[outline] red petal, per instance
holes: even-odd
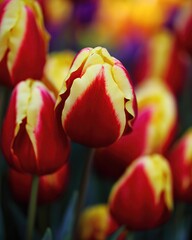
[[[63,129],[59,129],[56,123],[54,112],[54,107],[55,103],[49,93],[41,90],[42,97],[45,104],[42,106],[41,111],[39,115],[39,123],[36,130],[35,135],[37,147],[38,160],[39,164],[39,170],[38,170],[40,174],[46,173],[47,174],[52,172],[56,170],[64,164],[67,160],[69,153],[69,143],[67,138],[63,131]]]
[[[77,100],[64,122],[64,128],[71,139],[79,143],[92,147],[100,147],[109,145],[116,141],[119,136],[120,124],[116,116],[109,96],[106,95],[105,81],[103,81],[104,75],[101,71],[95,80],[82,96]]]
[[[121,137],[118,141],[108,147],[99,149],[96,151],[95,158],[95,163],[96,169],[98,169],[101,174],[106,177],[119,178],[123,173],[129,164],[139,156],[144,153],[145,153],[148,135],[148,129],[152,112],[148,108],[140,113],[137,118],[133,127],[133,131],[131,133]]]
[[[41,79],[46,58],[46,44],[45,39],[44,39],[42,34],[38,28],[36,22],[36,18],[35,20],[34,15],[30,8],[26,7],[27,14],[26,31],[15,62],[11,71],[12,80],[14,85],[20,81],[28,78]]]

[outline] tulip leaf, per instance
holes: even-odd
[[[20,239],[24,239],[23,237],[24,231],[22,230],[26,229],[26,224],[27,220],[23,213],[14,201],[10,201],[12,200],[10,198],[8,202],[8,207],[10,210],[10,215],[13,222],[14,222],[18,232],[18,235]]]
[[[74,219],[75,213],[74,215],[76,203],[77,201],[78,194],[75,190],[69,204],[69,205],[65,214],[64,214],[62,222],[57,234],[57,238],[56,239],[60,240],[64,240],[71,239],[73,225],[74,223]]]
[[[0,239],[4,239],[4,224],[3,217],[2,208],[0,208]]]
[[[52,240],[53,239],[52,236],[52,232],[50,228],[47,228],[43,237],[42,240]]]
[[[117,240],[119,237],[121,233],[125,231],[125,226],[121,226],[119,229],[114,232],[111,236],[106,239],[108,240]]]

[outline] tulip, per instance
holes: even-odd
[[[48,35],[43,25],[43,20],[40,7],[36,1],[28,0],[4,0],[0,5],[0,78],[1,83],[11,87],[15,86],[19,82],[28,78],[41,79],[46,58],[47,47],[48,41]]]
[[[70,67],[75,55],[74,52],[70,51],[64,51],[62,52],[54,52],[49,54],[45,65],[44,72],[44,76],[45,74],[43,81],[48,88],[55,93],[55,96],[57,96],[63,84],[63,82],[68,73]]]
[[[183,134],[181,138],[177,140],[177,141],[174,145],[170,150],[167,157],[169,159],[173,177],[174,195],[176,199],[181,201],[188,202],[192,203],[192,149],[192,128],[190,128]]]
[[[178,119],[177,106],[176,99],[170,90],[164,83],[153,78],[147,81],[143,84],[138,86],[136,90],[136,94],[138,103],[138,111],[140,112],[145,109],[150,108],[153,113],[150,122],[150,128],[148,132],[146,151],[147,154],[152,153],[164,153],[167,149],[172,141],[174,136],[176,132]]]
[[[160,155],[155,154],[153,155],[146,155],[138,158],[128,167],[126,171],[122,176],[116,183],[112,189],[109,200],[110,212],[113,218],[121,225],[125,225],[128,229],[133,230],[144,230],[153,228],[158,226],[166,222],[169,218],[173,208],[172,187],[172,182],[171,171],[168,163],[166,159]]]
[[[175,134],[177,121],[177,110],[175,98],[167,87],[162,84],[151,80],[147,83],[141,85],[136,88],[136,94],[138,106],[138,115],[133,127],[133,131],[129,134],[123,136],[117,141],[109,146],[104,148],[96,149],[94,159],[95,167],[99,173],[106,177],[115,179],[121,176],[129,164],[133,162],[138,157],[142,155],[156,153],[165,153]]]
[[[69,153],[69,142],[67,138],[58,126],[56,121],[54,112],[55,100],[53,95],[41,82],[29,79],[21,82],[14,88],[3,124],[2,133],[2,148],[5,158],[10,165],[12,167],[16,170],[26,173],[39,175],[52,173],[61,167],[67,161]]]
[[[68,164],[65,164],[65,165],[55,172],[51,174],[45,175],[39,177],[39,185],[38,189],[37,200],[38,204],[45,204],[50,203],[58,199],[64,192],[67,186],[69,174],[69,169]],[[19,172],[14,170],[15,169],[10,168],[8,174],[8,178],[10,186],[10,188],[14,198],[19,202],[28,204],[30,197],[30,191],[32,183],[32,180],[33,176],[29,174]]]
[[[100,205],[96,205],[88,207],[83,211],[80,217],[79,224],[79,240],[104,240],[108,237],[115,231],[120,227],[118,225],[110,215],[108,207],[106,204],[98,204]],[[126,235],[126,231],[125,230],[118,238],[118,240],[123,239],[121,240],[125,239]]]
[[[165,83],[175,95],[179,95],[182,91],[184,84],[186,80],[189,66],[189,59],[186,54],[182,50],[182,49],[174,35],[167,31],[162,31],[154,36],[148,43],[144,48],[143,52],[141,54],[138,58],[138,60],[135,65],[133,74],[138,84],[139,83],[143,82],[147,79],[152,78],[156,81],[160,81]]]
[[[188,53],[192,56],[192,30],[191,32],[192,24],[192,5],[191,1],[189,1],[185,3],[185,7],[181,10],[177,20],[175,23],[175,27],[176,33],[180,43]]]
[[[134,91],[129,78],[127,71],[119,61],[109,55],[108,51],[105,48],[97,47],[95,48],[86,48],[80,51],[75,58],[68,75],[60,92],[57,100],[56,111],[64,130],[71,139],[76,142],[91,147],[100,147],[110,145],[123,135],[131,130],[136,113],[136,101]]]

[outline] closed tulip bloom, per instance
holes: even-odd
[[[170,89],[174,94],[179,95],[182,91],[184,84],[186,80],[189,67],[189,59],[187,55],[183,51],[175,36],[167,31],[162,31],[155,35],[148,43],[135,65],[134,74],[135,79],[138,83],[143,82],[148,78],[152,78],[156,81],[160,81],[165,83]]]
[[[3,125],[2,132],[2,149],[5,157],[10,166],[21,172],[40,175],[52,173],[62,166],[67,161],[69,153],[69,142],[63,131],[59,129],[56,123],[55,115],[54,113],[55,99],[51,92],[41,83],[37,81],[29,79],[28,80],[20,82],[13,91]]]
[[[119,226],[110,215],[108,205],[104,204],[100,204],[92,206],[86,208],[82,213],[79,220],[79,229],[78,227],[79,233],[79,240],[105,240],[115,231],[119,228]],[[127,233],[125,230],[118,238],[118,240],[122,240],[126,238]]]
[[[169,152],[167,156],[170,162],[173,178],[174,194],[176,199],[182,201],[188,202],[192,203],[192,130],[190,127],[183,135],[175,144]]]
[[[0,5],[0,82],[8,86],[15,86],[19,82],[28,78],[41,79],[46,58],[48,39],[48,35],[43,25],[43,20],[40,7],[36,1],[28,0],[4,0]]]
[[[177,126],[178,114],[177,109],[176,98],[163,82],[157,81],[152,78],[137,87],[136,93],[138,104],[138,111],[140,112],[147,108],[152,110],[152,116],[150,120],[150,124],[149,129],[147,135],[147,140],[145,153],[149,154],[157,152],[158,153],[164,153],[172,141],[175,135]]]
[[[191,1],[186,1],[183,7],[178,15],[178,17],[175,22],[175,26],[176,34],[179,40],[179,42],[182,46],[191,56],[192,58],[192,30],[191,32],[192,24],[192,5]]]
[[[65,164],[65,165],[55,172],[51,174],[45,175],[39,177],[39,182],[37,200],[39,204],[45,204],[50,203],[58,199],[63,194],[66,189],[68,181],[69,173],[69,168],[68,164]],[[30,193],[32,182],[32,180],[33,176],[29,174],[19,172],[14,170],[15,169],[10,168],[8,173],[8,177],[10,188],[14,198],[18,201],[22,203],[28,203],[30,198]]]
[[[71,139],[76,142],[91,147],[100,147],[110,145],[118,139],[125,133],[129,132],[132,127],[133,121],[136,115],[136,101],[134,91],[129,78],[127,71],[119,61],[113,57],[111,57],[105,48],[97,47],[95,48],[86,48],[80,51],[77,55],[71,67],[68,75],[61,90],[57,101],[56,110],[64,130]]]
[[[172,184],[171,171],[167,160],[160,155],[156,154],[152,155],[146,155],[141,157],[137,159],[128,167],[126,171],[114,186],[110,195],[109,203],[110,207],[110,212],[115,220],[121,225],[125,225],[128,229],[133,230],[144,230],[153,228],[158,226],[161,224],[166,222],[169,218],[173,208],[172,189]]]

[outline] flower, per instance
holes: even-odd
[[[177,141],[168,153],[167,158],[169,159],[173,177],[174,195],[177,200],[188,202],[192,202],[192,128],[190,128],[183,134],[181,138],[177,140]]]
[[[43,79],[44,84],[52,91],[56,94],[54,95],[57,96],[62,86],[64,80],[67,75],[75,55],[75,53],[71,51],[63,51],[59,52],[53,52],[48,55],[44,70],[44,75],[45,75]]]
[[[86,208],[82,213],[80,217],[78,231],[79,229],[79,240],[104,240],[108,237],[115,231],[119,228],[119,226],[110,215],[109,211],[108,206],[107,204],[97,204],[99,205],[94,205]],[[118,240],[123,239],[121,240],[125,239],[126,235],[126,231],[125,230],[118,238]]]
[[[171,171],[168,163],[166,159],[162,156],[157,154],[149,155],[142,156],[137,159],[128,167],[126,171],[122,176],[116,183],[112,189],[110,196],[109,201],[110,212],[113,218],[121,225],[125,225],[128,229],[133,230],[144,230],[154,228],[167,221],[173,208],[172,189],[172,184]]]
[[[37,202],[40,204],[45,204],[50,203],[58,199],[64,192],[67,186],[69,174],[69,168],[68,164],[63,164],[65,165],[55,172],[51,174],[45,175],[39,177],[39,184],[38,189]],[[30,197],[30,191],[32,183],[32,180],[33,176],[29,174],[18,172],[11,168],[9,168],[8,175],[8,177],[10,188],[14,198],[18,201],[24,203],[28,204]]]
[[[21,172],[40,175],[45,174],[49,174],[59,169],[67,161],[69,153],[69,141],[57,124],[54,113],[55,98],[51,93],[41,82],[29,79],[28,80],[20,82],[13,91],[3,125],[2,132],[2,149],[5,157],[10,166]]]
[[[163,82],[157,80],[157,82],[154,78],[150,78],[144,83],[138,86],[136,90],[136,94],[138,103],[138,111],[140,112],[146,109],[150,109],[152,112],[152,117],[150,120],[149,128],[147,137],[147,141],[145,149],[145,154],[156,153],[154,152],[161,153],[165,153],[165,152],[172,141],[176,133],[178,116],[176,99],[170,90]]]
[[[178,38],[179,42],[186,51],[192,56],[192,34],[191,30],[192,26],[192,5],[191,1],[186,1],[184,7],[183,7],[178,15],[178,17],[175,22],[175,26],[176,34]]]
[[[41,79],[46,58],[48,39],[48,35],[43,25],[43,20],[41,10],[37,2],[30,0],[4,0],[0,5],[0,78],[1,83],[10,86],[15,86],[19,82],[28,78]]]
[[[121,135],[129,132],[132,127],[133,121],[136,115],[136,101],[134,91],[130,81],[130,79],[126,70],[118,60],[110,56],[108,52],[105,48],[97,47],[95,48],[87,48],[83,49],[77,54],[71,67],[69,73],[59,94],[56,107],[57,114],[66,133],[75,142],[91,147],[101,147],[111,144],[121,137]]]
[[[187,55],[183,51],[181,47],[178,43],[177,37],[168,31],[164,30],[153,36],[143,49],[134,67],[133,75],[137,82],[140,83],[145,81],[150,78],[153,78],[153,81],[157,81],[164,82],[170,89],[175,95],[182,94],[181,93],[186,81],[189,67],[189,59]]]

